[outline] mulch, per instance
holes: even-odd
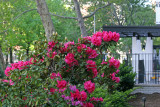
[[[130,105],[134,107],[144,107],[144,102],[142,100],[143,97],[147,98],[146,99],[145,103],[145,107],[160,107],[160,94],[159,93],[147,94],[138,93],[136,94],[132,94],[136,96],[136,98],[131,99],[129,102]]]

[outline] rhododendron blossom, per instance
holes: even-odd
[[[98,55],[96,51],[97,50],[92,50],[91,55],[90,53],[89,59],[94,58],[96,58]]]
[[[90,59],[92,58],[96,58],[98,55],[96,51],[96,50],[91,49],[93,48],[87,47],[86,53],[88,54]]]
[[[58,71],[57,75],[56,73],[51,73],[51,74],[50,78],[53,79],[57,77],[60,77],[62,80],[62,77],[60,73]]]
[[[103,37],[103,33],[99,32],[96,32],[95,35],[94,33],[92,37],[98,37],[102,38]]]
[[[62,81],[57,80],[57,85],[56,86],[61,89],[66,87],[67,83],[65,80],[60,80]]]
[[[119,33],[113,32],[112,40],[116,42],[118,42],[118,41],[120,37]]]
[[[93,107],[95,106],[91,103],[85,103],[84,102],[83,107]]]
[[[89,101],[94,101],[98,102],[99,101],[103,102],[103,98],[102,97],[98,98],[93,97],[89,99],[91,100]]]
[[[112,57],[109,61],[109,67],[113,66],[118,69],[120,65],[120,64],[119,60],[114,59],[114,57]]]
[[[100,46],[102,41],[102,38],[100,37],[95,37],[97,36],[93,37],[92,37],[91,41],[93,45],[98,46]]]
[[[77,101],[80,96],[79,90],[77,88],[76,91],[74,93],[70,92],[72,98],[73,97],[75,101],[77,98]]]
[[[85,41],[85,43],[90,43],[92,38],[91,36],[86,36],[88,37],[83,37],[83,38]]]
[[[92,83],[91,80],[90,81],[86,81],[84,84],[84,88],[90,93],[92,93],[95,89],[95,83]]]
[[[54,58],[57,54],[57,52],[55,50],[51,55],[50,57],[50,53],[47,53],[47,56],[50,58]]]
[[[48,52],[52,51],[52,49],[55,45],[56,43],[53,41],[49,41],[48,44],[49,45],[48,48]]]
[[[107,32],[108,31],[103,31],[103,40],[106,42],[108,42],[112,40],[113,34],[111,31]]]
[[[76,91],[74,93],[70,92],[72,98],[73,96],[74,100],[85,101],[86,101],[87,97],[87,93],[84,91],[79,92],[79,90],[77,88]]]
[[[10,75],[10,72],[12,68],[11,67],[7,67],[5,70],[5,75],[8,76]]]
[[[85,91],[82,91],[81,90],[80,95],[78,99],[80,101],[86,101],[87,97],[87,93]]]
[[[80,44],[77,46],[77,50],[80,54],[82,50],[86,48],[86,45],[84,44]]]
[[[117,83],[121,82],[120,81],[120,78],[115,76],[116,75],[115,71],[114,73],[110,74],[110,78]]]
[[[8,85],[14,85],[14,82],[10,79],[11,80],[7,80],[3,79],[2,82],[6,82],[10,84]]]
[[[53,95],[54,93],[56,90],[57,89],[51,88],[50,87],[50,91]]]
[[[86,68],[87,66],[87,71],[92,71],[93,75],[93,79],[94,78],[97,76],[98,72],[97,71],[97,67],[95,61],[92,60],[88,60],[87,63]]]
[[[63,93],[66,89],[67,88],[63,88],[58,90],[60,92],[58,93]]]
[[[74,45],[74,41],[72,42],[68,42],[64,44],[65,48],[67,48],[71,45]]]
[[[72,84],[69,88],[71,89],[69,90],[76,91],[76,86],[74,85],[73,87]]]
[[[65,61],[68,65],[73,66],[74,65],[78,65],[78,61],[74,58],[74,54],[72,53],[68,53],[66,57],[65,55]]]

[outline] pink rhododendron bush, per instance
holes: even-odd
[[[101,58],[102,52],[107,50],[111,46],[116,45],[119,39],[120,35],[115,32],[98,32],[90,36],[78,39],[78,43],[74,43],[74,41],[66,42],[68,41],[62,41],[64,42],[59,41],[58,36],[55,35],[52,41],[47,42],[45,41],[36,42],[35,51],[29,61],[21,61],[12,64],[6,68],[5,73],[6,77],[1,81],[0,88],[0,94],[1,104],[4,106],[16,106],[20,107],[27,106],[25,107],[34,106],[53,106],[58,107],[69,106],[92,107],[96,106],[98,104],[103,104],[103,98],[94,96],[92,94],[96,88],[100,86],[108,89],[109,93],[113,90],[116,84],[119,83],[120,79],[119,77],[116,77],[116,75],[119,71],[120,62],[113,57],[109,58],[105,61],[104,60],[100,63],[97,63],[97,60]]]

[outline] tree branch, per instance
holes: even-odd
[[[77,17],[73,17],[61,16],[53,13],[49,13],[54,16],[56,16],[62,18],[69,19],[73,19],[78,20],[78,18]]]
[[[31,10],[27,10],[23,12],[13,19],[11,20],[13,21],[20,17],[22,15],[30,11],[36,10],[38,9],[29,9]]]
[[[113,9],[113,13],[112,14],[114,15],[118,22],[118,25],[121,25],[120,20],[117,15],[115,8],[115,7],[112,3]]]
[[[88,18],[94,15],[98,10],[106,7],[111,5],[111,3],[109,3],[101,7],[99,7],[93,12],[89,15],[83,17],[83,19]]]

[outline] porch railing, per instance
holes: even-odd
[[[140,54],[107,54],[107,56],[111,56],[116,58],[120,60],[121,62],[125,61],[126,65],[134,67],[133,68],[133,72],[136,72],[137,74],[135,80],[136,80],[136,84],[160,84],[160,56],[159,54],[147,53],[142,53]]]

